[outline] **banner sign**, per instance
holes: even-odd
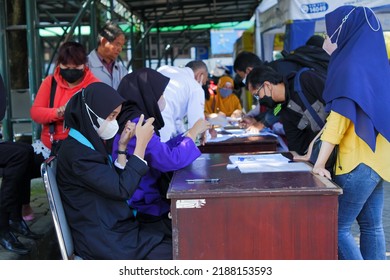
[[[313,19],[322,18],[328,13],[336,9],[337,7],[345,5],[364,6],[374,9],[387,6],[390,7],[390,2],[387,0],[346,0],[342,1],[338,0],[293,0],[291,1],[280,1],[279,8],[283,11],[289,11],[288,19],[298,20],[303,19]]]
[[[299,20],[314,20],[323,19],[327,13],[328,13],[343,5],[365,6],[374,10],[381,19],[380,13],[390,13],[390,0],[278,0],[280,1],[272,0],[264,0],[259,6],[257,10],[263,31],[280,26],[292,20],[294,21]]]

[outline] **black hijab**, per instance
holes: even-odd
[[[126,75],[121,81],[118,88],[118,93],[126,100],[123,105],[121,113],[118,118],[119,128],[120,126],[119,132],[122,131],[127,121],[140,117],[141,113],[145,115],[145,120],[151,117],[155,117],[154,126],[155,132],[159,135],[159,130],[165,125],[157,102],[163,94],[166,87],[168,85],[169,79],[155,70],[147,68],[142,68]]]
[[[88,139],[96,150],[104,154],[107,154],[106,148],[102,140],[94,129],[85,104],[96,114],[103,119],[105,119],[120,105],[125,101],[117,92],[116,90],[104,83],[100,82],[96,82],[90,84],[84,89],[75,94],[69,101],[66,106],[65,115],[65,123],[66,127],[75,129]],[[99,127],[96,116],[90,111],[90,116],[97,127]]]

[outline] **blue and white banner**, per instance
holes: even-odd
[[[324,18],[324,15],[334,10],[338,7],[344,5],[365,6],[373,9],[376,13],[385,12],[390,12],[390,0],[278,0],[264,0],[259,6],[257,10],[260,15],[263,26],[264,25],[265,29],[290,20],[312,20]]]
[[[283,11],[288,11],[289,15],[286,18],[295,20],[306,19],[313,19],[322,18],[328,13],[336,9],[337,7],[345,5],[364,6],[369,7],[373,9],[382,8],[387,6],[390,8],[390,0],[292,0],[288,1],[279,1],[279,8]]]

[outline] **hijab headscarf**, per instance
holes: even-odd
[[[143,113],[146,119],[152,117],[156,118],[153,124],[156,134],[159,135],[159,131],[164,125],[163,117],[162,117],[160,109],[157,102],[163,94],[165,89],[170,79],[155,70],[147,68],[143,68],[128,74],[122,79],[117,92],[125,99],[125,103],[123,104],[121,113],[118,118],[119,127],[119,132],[122,131],[127,121],[136,119]]]
[[[105,119],[120,105],[125,101],[118,93],[116,90],[104,83],[100,82],[96,82],[90,84],[84,89],[75,94],[67,103],[64,117],[65,119],[65,124],[67,127],[75,129],[88,139],[96,150],[104,154],[108,154],[102,139],[99,136],[94,128],[88,113],[86,105],[97,115],[103,119]],[[95,126],[99,127],[96,116],[90,112],[90,115]]]
[[[219,78],[217,86],[217,93],[220,94],[220,88],[222,88],[227,84],[225,83],[230,83],[233,89],[234,87],[234,80],[228,76],[223,76]]]
[[[377,133],[381,134],[390,142],[390,124],[387,119],[390,102],[390,71],[382,28],[379,21],[371,9],[364,7],[358,7],[347,5],[338,8],[325,16],[327,33],[331,36],[342,24],[341,29],[332,38],[333,43],[337,40],[338,47],[331,55],[323,97],[327,104],[326,107],[327,111],[333,110],[354,122],[356,134],[368,144],[373,151],[375,151]]]

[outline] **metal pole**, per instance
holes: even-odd
[[[91,50],[97,47],[97,27],[96,12],[96,8],[95,1],[91,1],[90,6],[90,47],[89,45],[90,50]]]
[[[258,8],[255,11],[255,17],[256,27],[254,33],[255,31],[255,51],[258,57],[262,59],[264,59],[264,56],[262,50],[262,30],[260,18],[260,12]]]
[[[73,21],[71,26],[65,38],[65,42],[69,41],[73,34],[75,29],[84,15],[88,8],[88,7],[92,1],[93,0],[88,0],[83,3],[82,7],[78,13]],[[26,0],[27,3],[30,0]]]
[[[33,102],[39,86],[41,77],[38,74],[37,68],[38,62],[38,53],[39,47],[38,43],[39,35],[36,28],[37,22],[37,9],[36,0],[25,0],[26,8],[26,15],[27,37],[28,65],[28,73],[29,87],[30,101],[31,105]],[[32,140],[39,139],[39,134],[38,134],[40,126],[34,122],[32,122]]]
[[[2,131],[4,140],[13,140],[13,134],[11,120],[12,115],[10,101],[10,89],[9,66],[7,54],[7,41],[6,26],[7,28],[6,21],[6,0],[0,0],[0,73],[3,79],[5,87],[6,93],[6,100],[7,108],[5,117],[2,123]]]
[[[158,59],[157,65],[157,69],[161,66],[160,55],[161,55],[160,46],[160,29],[158,25],[157,27],[157,38],[156,42],[157,50],[157,61]]]

